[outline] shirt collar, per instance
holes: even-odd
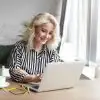
[[[35,48],[33,46],[33,42],[32,41],[28,41],[27,44],[27,50],[31,51],[29,50],[35,50],[36,51]],[[43,45],[41,50],[39,51],[37,51],[38,52],[45,51],[47,47],[46,45]]]

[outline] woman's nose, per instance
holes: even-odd
[[[49,37],[49,33],[47,33],[46,36],[47,39]]]
[[[48,38],[48,33],[45,33],[43,36],[46,38]]]

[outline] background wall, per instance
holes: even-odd
[[[62,0],[0,0],[0,44],[8,44],[6,45],[14,43],[20,39],[20,38],[17,36],[21,34],[22,28],[22,23],[25,21],[29,20],[35,15],[41,12],[48,12],[52,14],[56,17],[57,17],[57,20],[60,21],[61,10],[62,6]]]

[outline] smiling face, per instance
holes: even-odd
[[[45,44],[52,39],[53,35],[54,27],[52,23],[45,23],[47,24],[43,24],[39,26],[36,26],[35,29],[35,38],[34,38],[36,43],[40,43],[41,45]]]

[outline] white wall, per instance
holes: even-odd
[[[48,12],[52,14],[57,17],[58,21],[60,20],[61,10],[62,0],[0,0],[0,44],[10,44],[15,43],[18,39],[19,41],[19,37],[17,35],[21,34],[22,26],[21,24],[25,21],[30,20],[30,18],[38,13],[43,12]]]

